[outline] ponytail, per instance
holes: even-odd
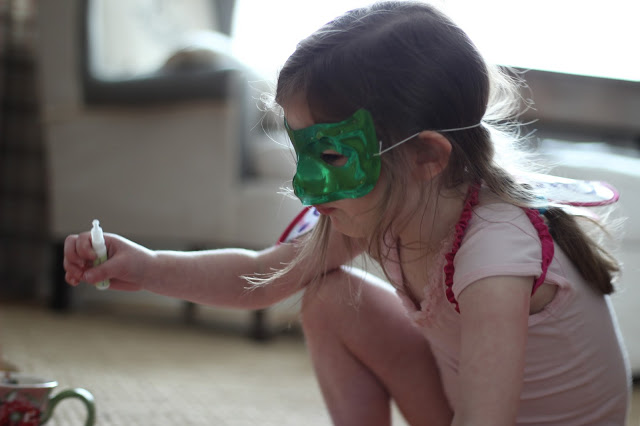
[[[614,292],[613,282],[620,271],[620,266],[616,259],[587,231],[586,225],[593,226],[599,234],[607,234],[603,224],[589,217],[570,214],[561,207],[542,205],[531,186],[526,183],[517,182],[510,174],[501,167],[494,164],[485,169],[481,168],[479,172],[483,182],[493,192],[506,202],[525,208],[534,208],[545,207],[544,215],[551,235],[555,243],[561,248],[592,288],[603,294],[610,294]]]
[[[549,207],[544,214],[548,222],[549,230],[554,240],[569,258],[592,288],[604,294],[610,294],[614,292],[613,281],[620,269],[618,262],[600,245],[590,237],[581,227],[577,220],[588,220],[602,229],[601,225],[590,219],[571,215],[559,207]]]

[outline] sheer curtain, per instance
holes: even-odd
[[[36,296],[40,281],[46,277],[48,248],[47,241],[47,204],[45,187],[46,177],[44,166],[44,155],[39,123],[36,80],[36,68],[33,51],[35,33],[34,22],[36,0],[0,0],[0,298],[5,299],[27,298]]]

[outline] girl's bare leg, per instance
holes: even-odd
[[[302,314],[303,326],[308,346],[323,396],[335,425],[390,425],[390,398],[394,399],[400,410],[411,425],[450,425],[452,413],[443,391],[435,361],[427,342],[410,320],[394,291],[371,275],[365,276],[359,271],[344,268],[329,275],[317,291],[310,291],[304,296]],[[353,296],[360,290],[359,298]]]

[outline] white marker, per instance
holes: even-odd
[[[103,263],[107,260],[107,251],[104,238],[102,229],[99,225],[99,220],[93,220],[92,224],[93,226],[91,230],[91,242],[93,250],[96,252],[97,257],[94,261],[94,266]],[[109,288],[110,284],[109,280],[105,280],[97,283],[96,288],[100,290],[105,290]]]

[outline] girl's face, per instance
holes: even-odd
[[[328,216],[337,230],[350,237],[360,238],[369,236],[372,232],[377,221],[377,206],[381,196],[384,178],[384,174],[382,171],[378,180],[373,189],[365,195],[358,198],[347,198],[320,204],[315,206],[320,213]],[[304,96],[296,96],[288,102],[283,107],[288,125],[292,130],[302,129],[316,124],[313,119]],[[346,162],[346,158],[334,151],[328,150],[322,153],[326,161],[331,161],[333,165],[338,166]]]

